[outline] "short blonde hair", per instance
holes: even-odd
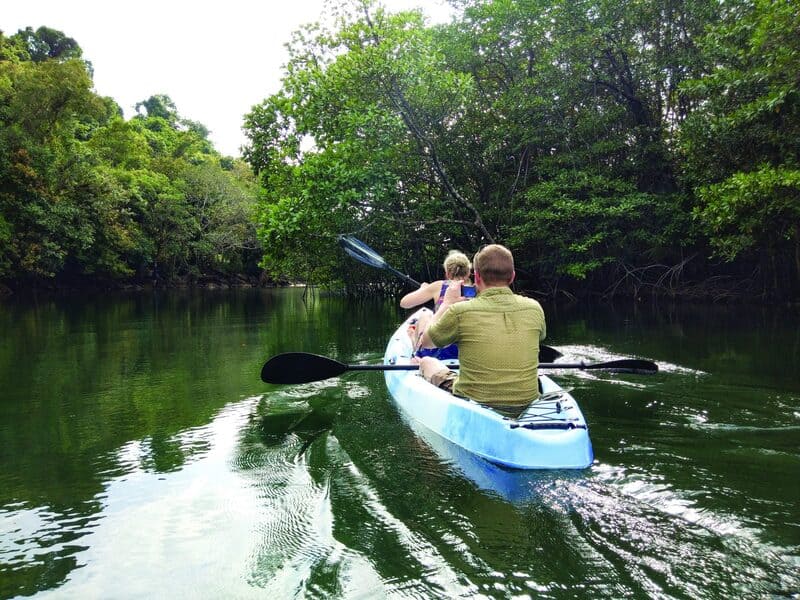
[[[514,265],[513,256],[510,250],[503,246],[498,244],[491,244],[481,249],[474,257],[475,270],[484,282],[494,285],[501,284],[507,284],[511,282],[514,274]]]
[[[451,250],[445,259],[443,265],[446,277],[450,279],[464,279],[470,276],[472,266],[468,257],[462,252],[455,250]]]

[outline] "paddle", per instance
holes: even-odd
[[[390,266],[376,251],[363,242],[352,236],[348,235],[339,235],[338,238],[340,244],[348,255],[357,260],[363,263],[376,268],[388,270],[409,283],[419,287],[421,284],[413,279]],[[540,345],[539,354],[540,361],[548,362],[552,362],[563,356],[563,354],[551,346]]]
[[[418,365],[393,365],[383,364],[349,365],[324,356],[300,352],[291,352],[274,356],[263,365],[261,372],[262,381],[275,384],[297,384],[318,381],[338,376],[348,371],[418,370]],[[635,359],[621,359],[596,363],[539,363],[539,369],[563,369],[602,370],[615,373],[655,374],[658,370],[657,364],[651,361]]]
[[[340,244],[348,255],[357,260],[370,266],[380,269],[386,269],[407,282],[419,288],[421,284],[408,276],[390,266],[376,251],[364,243],[352,236],[346,235],[339,235],[338,238]]]

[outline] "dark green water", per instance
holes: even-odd
[[[152,294],[0,303],[0,597],[113,598],[497,597],[592,598],[747,598],[798,597],[800,578],[800,317],[775,308],[628,307],[548,310],[549,343],[563,351],[568,360],[634,356],[658,361],[663,371],[654,377],[561,372],[557,381],[573,389],[588,422],[597,460],[587,471],[500,473],[497,485],[473,479],[442,441],[418,436],[392,404],[380,373],[350,373],[339,379],[298,386],[272,387],[258,381],[261,363],[275,353],[292,350],[317,352],[349,362],[378,360],[402,313],[390,302],[347,305],[342,299],[323,297],[304,305],[297,290]]]

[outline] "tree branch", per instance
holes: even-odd
[[[438,178],[440,183],[455,202],[467,210],[474,218],[472,225],[478,228],[483,236],[490,242],[494,244],[494,238],[485,225],[478,209],[456,189],[442,164],[434,143],[423,131],[417,120],[415,112],[408,102],[395,76],[391,75],[387,91],[389,98],[409,131],[414,138],[424,158]],[[373,24],[366,5],[364,5],[363,10],[366,22],[370,29],[374,42],[379,45],[380,40]]]

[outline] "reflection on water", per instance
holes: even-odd
[[[262,292],[139,294],[110,298],[11,303],[0,306],[0,547],[0,596],[105,597],[441,597],[785,597],[800,591],[800,449],[800,338],[797,315],[747,309],[548,309],[550,342],[572,360],[600,361],[632,356],[658,361],[662,372],[652,377],[561,371],[553,374],[579,401],[589,423],[596,459],[586,471],[516,472],[493,466],[407,421],[390,402],[380,373],[350,373],[340,378],[297,386],[264,386],[257,377],[265,357],[287,350],[313,351],[348,362],[377,361],[401,313],[389,302],[348,303],[343,298],[323,297],[304,305],[297,290]]]

